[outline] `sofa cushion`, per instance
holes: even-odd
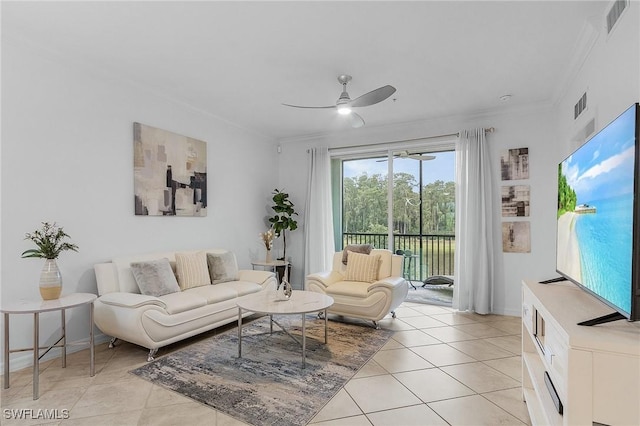
[[[175,253],[176,263],[176,273],[178,277],[178,282],[181,289],[184,290],[195,287],[212,284],[211,282],[207,265],[207,254],[202,250],[201,252],[179,253]]]
[[[207,253],[207,262],[212,285],[237,280],[239,271],[236,258],[233,252],[227,251],[222,253]]]
[[[243,296],[249,294],[255,293],[262,290],[262,286],[256,283],[245,281],[236,281],[232,282],[229,282],[216,285],[215,287],[222,286],[226,288],[231,289],[236,292],[237,297]]]
[[[208,304],[212,304],[236,298],[237,296],[237,291],[231,288],[227,288],[223,286],[219,285],[210,285],[206,286],[202,286],[189,289],[184,292],[197,295],[204,298]]]
[[[371,283],[359,281],[345,281],[347,280],[337,282],[329,286],[326,290],[326,294],[331,295],[339,295],[352,297],[362,299],[366,298],[368,295],[368,289]]]
[[[371,283],[377,280],[380,263],[380,255],[368,255],[351,252],[348,257],[349,257],[345,273],[345,281],[358,281]]]
[[[343,249],[342,256],[342,263],[347,266],[349,252],[352,252],[369,255],[374,248],[372,244],[360,244],[358,245],[348,245]]]
[[[207,301],[205,297],[189,291],[183,291],[164,295],[159,298],[166,304],[166,311],[170,314],[175,314],[195,309],[207,305]]]
[[[164,258],[155,260],[131,263],[131,270],[138,286],[140,290],[141,294],[154,296],[158,297],[163,295],[181,291],[168,259]]]

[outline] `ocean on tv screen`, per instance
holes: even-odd
[[[631,291],[633,244],[633,219],[635,156],[635,108],[630,108],[586,143],[560,164],[558,188],[558,227],[557,254],[558,270],[604,299],[621,311],[629,313],[631,309]]]
[[[632,216],[633,196],[631,194],[592,202],[598,211],[594,214],[577,214],[575,218],[575,230],[580,256],[581,284],[610,302],[625,312],[630,312],[631,305],[632,235]]]

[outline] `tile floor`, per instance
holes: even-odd
[[[394,336],[336,395],[310,422],[314,425],[517,425],[530,424],[526,406],[522,401],[520,387],[521,373],[520,318],[492,315],[485,316],[454,312],[450,308],[405,302],[397,311],[397,319],[386,318],[380,322],[381,326],[395,331]],[[243,425],[239,421],[196,402],[131,375],[128,371],[145,363],[147,351],[131,344],[120,343],[115,349],[108,349],[106,343],[96,347],[96,376],[89,377],[89,363],[87,350],[68,355],[67,369],[61,369],[59,359],[42,362],[41,367],[39,401],[32,401],[31,368],[11,373],[11,388],[1,391],[1,425],[41,425]],[[58,409],[59,418],[64,416],[62,410],[68,410],[69,418],[60,420],[9,419],[7,409]],[[159,355],[177,349],[175,345],[160,351]]]

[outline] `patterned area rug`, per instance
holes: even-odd
[[[242,359],[238,358],[238,341],[236,328],[192,345],[132,371],[133,374],[210,406],[244,422],[255,425],[299,425],[308,423],[313,417],[369,359],[384,345],[392,334],[390,330],[376,330],[371,327],[328,321],[328,344],[324,345],[324,322],[309,314],[306,318],[307,337],[306,368],[302,368],[301,346],[274,324],[273,335],[269,335],[269,318],[265,316],[243,326]],[[301,342],[301,315],[273,317]]]
[[[410,285],[406,301],[419,303],[432,304],[446,306],[451,306],[453,297],[453,286],[443,285],[423,285],[423,283],[418,281],[413,281],[413,283],[418,289],[413,289]]]

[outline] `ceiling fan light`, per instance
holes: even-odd
[[[341,115],[348,115],[352,112],[351,108],[347,105],[339,105],[337,108],[337,112]]]

